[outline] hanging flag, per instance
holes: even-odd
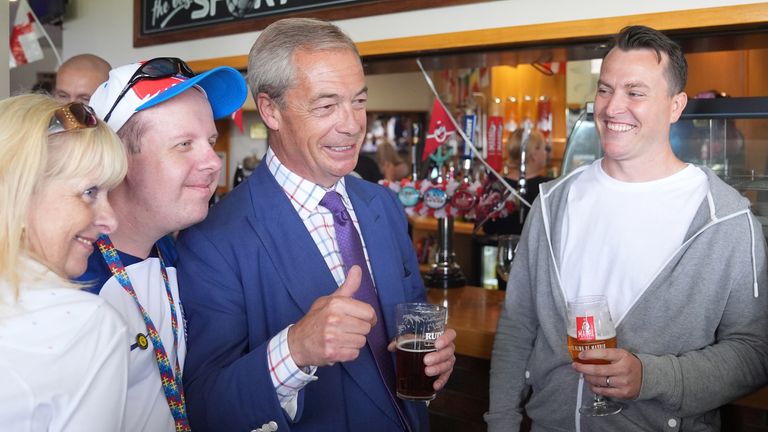
[[[9,46],[10,50],[9,63],[10,68],[29,63],[43,59],[44,55],[39,40],[39,38],[44,36],[44,31],[38,22],[32,10],[26,0],[19,0],[15,20],[11,32]]]
[[[456,129],[448,114],[445,110],[440,102],[436,99],[434,102],[430,121],[430,125],[428,130],[422,157],[422,161],[426,160],[439,146],[447,142],[448,138],[456,132]]]
[[[243,112],[242,108],[235,110],[231,115],[231,117],[234,123],[238,128],[241,134],[244,134],[243,119]]]
[[[425,143],[424,160],[433,152],[434,152],[439,144],[430,140],[430,136],[435,137],[434,131],[438,128],[435,124],[436,122],[436,113],[440,112],[444,118],[441,119],[443,127],[450,128],[451,133],[458,133],[465,142],[465,146],[469,146],[472,151],[473,156],[483,165],[487,168],[489,173],[497,179],[504,189],[517,198],[519,202],[531,208],[530,203],[518,193],[500,173],[492,168],[481,156],[471,139],[465,134],[463,130],[455,128],[460,127],[450,115],[442,108],[442,104],[438,93],[431,78],[422,65],[420,59],[415,60],[420,69],[424,78],[432,93],[436,97],[433,109],[433,115],[430,124],[429,134]]]

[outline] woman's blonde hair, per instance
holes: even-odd
[[[376,159],[379,166],[383,166],[387,162],[388,162],[394,165],[405,163],[405,161],[400,156],[394,146],[388,142],[385,141],[378,144],[376,151]]]
[[[519,166],[521,157],[521,142],[524,134],[524,130],[520,128],[515,130],[509,135],[508,142],[508,151],[509,161],[512,166],[517,167]],[[541,132],[537,130],[531,130],[526,143],[526,151],[530,152],[533,149],[546,145],[546,141],[545,138]]]
[[[388,180],[393,181],[397,181],[404,177],[408,176],[410,168],[410,163],[402,157],[400,155],[394,146],[388,142],[382,142],[378,144],[376,154],[376,161],[383,176]]]
[[[8,286],[15,298],[21,283],[27,280],[23,257],[35,257],[24,242],[26,220],[31,209],[30,204],[33,197],[46,182],[55,179],[71,179],[96,175],[96,185],[109,191],[121,182],[127,171],[127,161],[124,147],[115,133],[104,122],[98,121],[97,127],[74,130],[48,135],[48,128],[55,111],[63,106],[50,97],[38,94],[25,94],[0,100],[0,279],[5,282],[1,286]],[[50,218],[66,218],[68,215],[56,214]]]

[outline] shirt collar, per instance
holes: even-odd
[[[328,191],[334,190],[341,195],[344,204],[348,211],[352,210],[351,203],[346,189],[345,180],[343,177],[330,188],[325,188],[309,180],[305,179],[292,171],[281,162],[269,146],[265,159],[268,167],[272,175],[283,190],[298,213],[302,220],[306,220],[312,214],[316,212],[320,202]]]

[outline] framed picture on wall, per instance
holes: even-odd
[[[311,17],[326,20],[338,20],[428,8],[483,2],[487,0],[283,0],[134,0],[134,47],[140,47],[149,45],[261,30],[276,20],[288,17]]]

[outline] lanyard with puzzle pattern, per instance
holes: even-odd
[[[133,299],[143,317],[146,325],[149,338],[152,342],[156,361],[160,372],[162,384],[168,405],[172,414],[177,432],[186,432],[190,431],[184,399],[184,395],[181,380],[181,374],[177,354],[174,367],[172,368],[167,354],[156,328],[149,315],[139,301],[125,268],[117,252],[108,236],[102,234],[97,241],[97,245],[111,272],[116,278],[123,288]],[[173,347],[174,352],[178,353],[178,322],[175,305],[165,265],[159,248],[157,248],[158,257],[160,261],[161,272],[170,306],[171,319],[174,341]]]

